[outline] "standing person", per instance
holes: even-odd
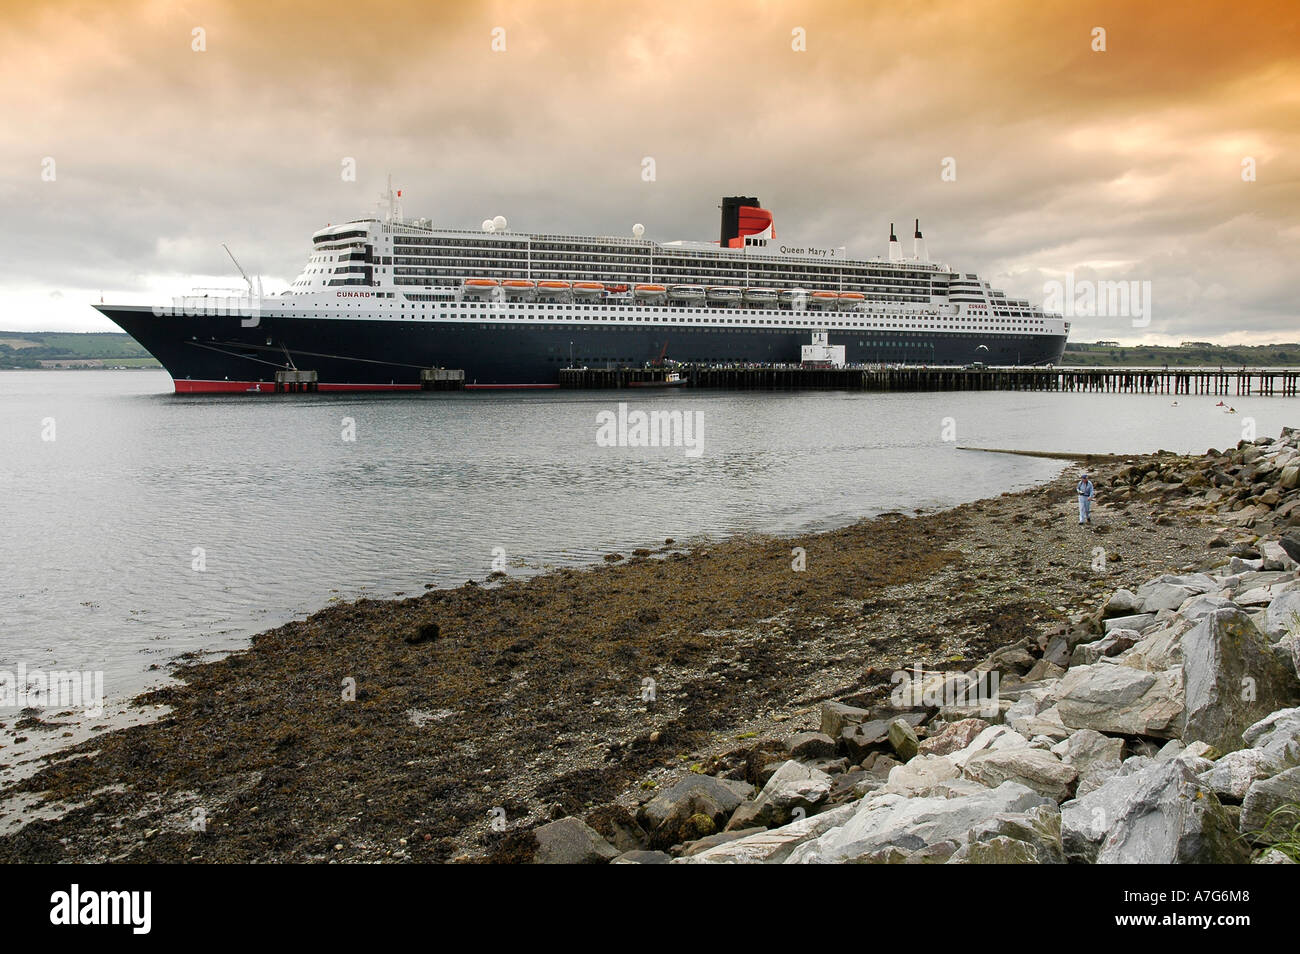
[[[1084,473],[1076,488],[1079,507],[1079,525],[1091,522],[1090,507],[1096,495],[1095,488],[1087,473]]]

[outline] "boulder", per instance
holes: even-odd
[[[688,858],[677,858],[674,863],[730,864],[753,863],[781,863],[799,846],[849,821],[859,809],[861,802],[855,802],[769,830],[761,832],[720,845]]]
[[[574,817],[567,817],[538,827],[533,833],[538,843],[533,862],[538,864],[605,864],[619,856],[619,852],[581,819]]]
[[[1294,630],[1300,630],[1300,586],[1292,585],[1277,593],[1268,604],[1263,630],[1268,639],[1275,642]]]
[[[1184,762],[1173,758],[1167,762],[1140,762],[1130,774],[1116,774],[1095,791],[1061,806],[1063,844],[1069,860],[1102,863],[1244,863],[1247,849],[1236,835],[1231,816]]]
[[[1063,864],[1065,859],[1061,836],[1061,815],[1056,806],[1040,806],[1023,813],[1001,813],[969,832],[967,844],[951,857],[947,863],[1010,863]]]
[[[1066,764],[1049,751],[1027,747],[980,753],[970,758],[962,770],[964,776],[993,789],[1007,781],[1016,782],[1058,802],[1071,797],[1078,773],[1075,768]]]
[[[1240,821],[1240,831],[1259,843],[1272,843],[1287,835],[1300,821],[1300,771],[1300,767],[1294,767],[1266,779],[1257,780],[1250,785],[1243,800]]]
[[[949,798],[938,797],[908,798],[888,793],[870,795],[857,804],[854,815],[844,823],[797,847],[785,863],[833,863],[857,861],[872,853],[892,846],[911,852],[946,841],[965,843],[968,832],[999,813],[1021,813],[1054,803],[1018,783],[1006,782],[995,789]]]
[[[1097,788],[1107,779],[1118,772],[1124,757],[1126,745],[1124,739],[1108,737],[1092,729],[1080,729],[1052,747],[1051,752],[1077,771],[1076,794],[1080,797]]]
[[[805,814],[828,799],[833,781],[827,774],[790,759],[780,766],[764,786],[754,801],[740,805],[727,824],[728,831],[754,827],[770,827],[786,823],[797,809],[802,809]]]
[[[1155,613],[1145,613],[1141,614],[1106,619],[1103,624],[1104,631],[1108,633],[1115,629],[1129,629],[1141,631],[1155,621]]]
[[[1182,674],[1176,668],[1157,673],[1108,663],[1071,668],[1061,681],[1058,693],[1057,709],[1063,724],[1070,729],[1092,729],[1101,732],[1169,738],[1175,736],[1183,713]]]
[[[821,732],[802,732],[791,737],[787,743],[787,750],[793,759],[811,759],[828,758],[834,755],[836,747],[835,740],[830,736]]]
[[[1242,732],[1257,721],[1294,700],[1297,689],[1295,672],[1273,653],[1267,641],[1244,611],[1222,610],[1208,614],[1183,637],[1185,711],[1180,735],[1186,741],[1201,740],[1226,753],[1242,747]]]
[[[1141,608],[1141,602],[1135,594],[1129,590],[1121,588],[1113,593],[1104,605],[1102,611],[1103,618],[1107,618],[1127,616],[1138,614]]]
[[[1143,613],[1153,614],[1163,609],[1175,610],[1190,597],[1199,595],[1198,591],[1186,586],[1167,582],[1153,582],[1138,588],[1137,595],[1141,603],[1141,609]]]
[[[877,791],[904,795],[908,797],[931,794],[936,787],[945,782],[958,778],[961,773],[949,759],[942,756],[921,754],[915,757],[905,764],[894,767],[889,774],[887,783]]]
[[[732,814],[753,791],[752,786],[742,783],[719,779],[703,775],[691,775],[682,779],[647,803],[640,811],[640,820],[648,834],[651,848],[665,848],[710,834],[723,828]],[[711,830],[703,831],[698,821],[691,821],[698,816],[711,820]]]
[[[916,756],[919,750],[919,740],[913,727],[907,720],[899,718],[891,721],[888,727],[888,738],[891,746],[900,759],[905,762]]]
[[[610,863],[615,864],[667,864],[671,862],[671,856],[661,851],[643,850],[631,850],[619,855]]]
[[[821,733],[833,739],[839,739],[843,730],[846,726],[860,724],[870,720],[871,716],[870,711],[837,702],[826,702],[822,704],[821,717]]]
[[[972,742],[964,748],[946,756],[958,769],[962,769],[971,758],[980,752],[1025,747],[1029,746],[1029,740],[1012,729],[1002,725],[994,725],[980,732]]]
[[[976,718],[966,718],[948,724],[935,734],[920,742],[919,753],[925,755],[947,755],[960,750],[971,744],[978,735],[989,726],[989,722]]]
[[[1244,798],[1251,784],[1258,780],[1271,776],[1277,769],[1265,753],[1257,749],[1242,749],[1224,755],[1209,769],[1198,776],[1201,782],[1220,798],[1238,802]]]

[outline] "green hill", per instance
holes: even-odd
[[[26,369],[58,366],[73,367],[77,366],[140,367],[156,368],[161,366],[145,349],[127,334],[118,332],[75,333],[63,332],[16,332],[0,331],[0,369]]]
[[[1105,343],[1081,343],[1069,342],[1061,363],[1068,366],[1142,367],[1223,367],[1227,368],[1295,366],[1300,365],[1300,343],[1285,343],[1253,346],[1239,345],[1217,345],[1201,342],[1185,342],[1178,346],[1162,346],[1148,345],[1122,346]]]

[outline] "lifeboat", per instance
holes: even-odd
[[[536,283],[536,290],[539,295],[550,298],[558,296],[570,290],[570,283],[566,281],[556,280],[541,280]]]
[[[667,293],[667,289],[664,285],[656,284],[639,284],[634,287],[634,295],[639,300],[659,300],[665,297]]]
[[[738,287],[726,286],[712,286],[707,289],[707,294],[710,301],[725,303],[734,302],[740,300],[743,291]]]
[[[535,291],[536,283],[530,280],[520,279],[507,279],[502,281],[502,286],[508,294],[530,298],[532,297]]]
[[[575,296],[586,299],[598,298],[604,294],[605,288],[603,284],[598,282],[584,281],[577,281],[572,283],[572,290]]]
[[[864,303],[866,298],[865,294],[858,292],[843,292],[838,295],[839,304],[842,309],[848,310]]]
[[[686,301],[702,301],[706,296],[706,290],[704,286],[687,284],[673,285],[669,290],[670,297],[674,299]]]
[[[809,291],[799,288],[779,290],[778,298],[781,303],[787,304],[806,303],[809,297]]]
[[[478,297],[487,297],[492,295],[501,287],[498,279],[476,278],[463,280],[463,289],[466,294]]]
[[[776,289],[751,287],[744,290],[744,298],[746,302],[761,304],[767,304],[777,301],[778,295]]]
[[[838,304],[839,298],[839,293],[828,291],[813,291],[810,296],[811,302],[827,308],[833,308]]]

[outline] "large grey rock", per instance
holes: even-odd
[[[760,826],[769,827],[786,823],[797,809],[809,812],[827,800],[832,786],[831,775],[789,759],[777,769],[753,802],[743,804],[736,810],[726,827],[731,830]]]
[[[634,849],[622,853],[610,863],[615,864],[667,864],[671,862],[671,856],[664,852],[638,849]]]
[[[909,799],[895,794],[873,794],[858,804],[858,810],[848,821],[801,845],[792,852],[785,863],[836,863],[856,860],[892,845],[912,852],[945,841],[964,842],[968,832],[998,813],[1022,813],[1036,807],[1054,803],[1018,783],[1006,782],[995,789],[949,798],[934,797]]]
[[[1103,623],[1104,632],[1108,633],[1116,629],[1132,629],[1140,632],[1153,623],[1156,618],[1154,613],[1145,613],[1107,619]]]
[[[833,738],[821,732],[801,732],[791,737],[787,742],[787,750],[793,759],[807,759],[828,758],[834,756],[836,744]]]
[[[1011,728],[1000,725],[994,725],[980,732],[968,746],[945,757],[960,770],[970,759],[980,752],[1027,747],[1030,741]]]
[[[1012,863],[1063,864],[1065,859],[1061,836],[1061,818],[1059,810],[1054,806],[1040,806],[1023,813],[999,813],[969,832],[966,844],[949,859],[948,863]]]
[[[1056,707],[1064,726],[1074,729],[1089,728],[1101,732],[1169,738],[1175,736],[1183,713],[1182,674],[1176,668],[1156,673],[1111,663],[1098,663],[1093,665],[1071,668],[1062,679],[1058,690]]]
[[[620,853],[580,819],[572,816],[543,825],[533,831],[538,845],[532,861],[539,864],[605,864],[618,857]]]
[[[1300,774],[1300,766],[1286,770],[1270,778],[1258,780],[1251,784],[1243,800],[1240,821],[1240,831],[1259,843],[1273,843],[1300,822]],[[1276,811],[1276,816],[1269,820]]]
[[[1225,597],[1207,594],[1193,596],[1178,608],[1179,617],[1189,620],[1198,620],[1203,616],[1216,610],[1241,608],[1236,603]]]
[[[1232,819],[1212,792],[1199,782],[1189,765],[1176,758],[1163,762],[1147,762],[1131,774],[1117,774],[1090,794],[1062,805],[1062,841],[1069,860],[1102,863],[1244,863],[1247,849],[1237,837]]]
[[[1082,796],[1100,786],[1107,779],[1118,772],[1125,755],[1126,742],[1122,739],[1109,737],[1090,729],[1080,729],[1052,747],[1052,752],[1077,771],[1076,795]]]
[[[1175,610],[1189,598],[1198,595],[1198,591],[1186,586],[1164,582],[1156,582],[1139,587],[1137,595],[1141,603],[1141,610],[1145,613],[1155,613],[1163,609]]]
[[[1241,801],[1251,784],[1257,780],[1269,777],[1279,770],[1263,751],[1256,749],[1242,749],[1225,755],[1197,777],[1222,800]]]
[[[890,722],[888,729],[888,736],[890,744],[899,758],[905,761],[914,757],[919,752],[919,740],[915,730],[905,719],[896,719]]]
[[[838,702],[826,702],[822,704],[821,717],[821,732],[833,739],[839,739],[842,731],[846,726],[860,724],[870,720],[871,716],[870,711]]]
[[[664,848],[711,834],[722,829],[731,815],[753,791],[752,786],[702,775],[691,775],[682,779],[647,803],[641,810],[641,820],[649,836],[652,848]],[[700,830],[689,821],[697,815],[702,815],[712,822],[713,830]]]
[[[1226,753],[1242,747],[1242,732],[1259,719],[1295,701],[1297,689],[1295,673],[1273,653],[1267,641],[1243,611],[1223,610],[1208,614],[1183,636],[1185,711],[1181,736],[1184,741],[1201,740]]]
[[[1140,612],[1141,602],[1135,594],[1129,590],[1121,588],[1115,591],[1104,605],[1102,613],[1104,618],[1109,618],[1136,615]]]
[[[910,797],[930,794],[937,786],[959,777],[960,772],[950,759],[942,756],[920,754],[904,764],[896,766],[890,771],[887,783],[878,791],[900,794]]]
[[[962,771],[965,776],[993,789],[1007,781],[1016,782],[1058,802],[1070,797],[1078,774],[1075,768],[1062,762],[1057,756],[1047,750],[1026,747],[978,753],[968,761]]]
[[[761,863],[781,863],[800,845],[848,822],[859,809],[860,803],[855,802],[772,829],[729,842],[687,858],[676,859],[674,863],[732,864]]]
[[[1267,608],[1264,629],[1265,634],[1271,641],[1276,641],[1293,630],[1300,630],[1300,585],[1293,584],[1273,597]]]

